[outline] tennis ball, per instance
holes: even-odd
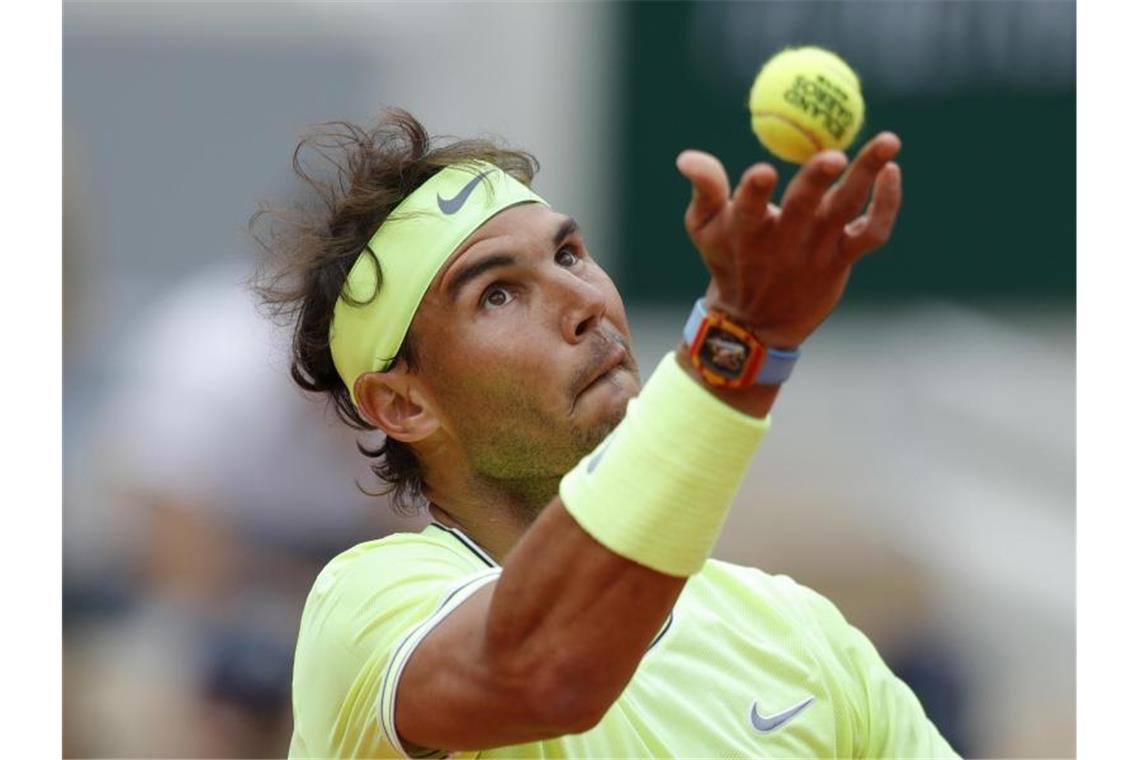
[[[806,46],[785,49],[768,60],[758,73],[750,92],[749,102],[752,128],[761,142],[771,153],[788,162],[803,163],[819,151],[832,148],[843,150],[852,143],[863,122],[864,106],[858,76],[839,56],[820,47]]]

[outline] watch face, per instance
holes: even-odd
[[[719,327],[709,326],[699,351],[700,358],[704,365],[731,380],[739,378],[746,368],[751,349],[742,339]]]

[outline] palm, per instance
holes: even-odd
[[[693,183],[694,195],[685,216],[685,227],[713,276],[706,296],[710,305],[751,328],[769,346],[797,346],[825,319],[842,295],[855,260],[887,241],[901,201],[901,171],[891,160],[901,147],[896,136],[884,132],[866,145],[842,179],[835,181],[846,165],[846,158],[835,150],[816,155],[790,182],[779,208],[769,202],[777,180],[775,169],[760,163],[747,170],[730,198],[724,167],[711,155],[688,150],[678,158],[678,167]],[[870,194],[871,204],[866,213],[859,216]]]

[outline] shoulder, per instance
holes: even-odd
[[[707,577],[707,583],[731,594],[753,619],[763,621],[770,631],[780,632],[811,653],[827,670],[840,686],[849,690],[854,684],[853,677],[861,675],[868,663],[868,652],[874,653],[874,648],[863,633],[849,622],[834,603],[818,591],[784,574],[769,574],[758,569],[710,559],[701,575]]]
[[[696,578],[701,582],[719,588],[738,591],[752,595],[758,595],[772,602],[793,607],[814,602],[817,597],[822,598],[818,593],[783,574],[771,574],[754,567],[740,565],[710,558]]]
[[[359,544],[333,558],[319,573],[307,597],[302,615],[298,640],[298,654],[314,648],[373,647],[426,617],[458,586],[470,579],[496,573],[498,569],[490,566],[449,533],[429,526],[419,533],[399,533]]]
[[[380,694],[393,672],[397,650],[474,589],[493,581],[501,569],[489,565],[449,532],[429,527],[421,533],[402,533],[359,544],[333,558],[317,576],[302,613],[294,658],[293,685],[293,713],[297,741],[307,741],[317,754],[342,754],[322,745],[334,725],[345,729],[340,738],[349,743],[379,741],[376,708]]]
[[[759,607],[767,614],[782,617],[806,631],[813,629],[824,635],[832,636],[848,627],[847,622],[833,603],[817,591],[784,574],[770,574],[756,568],[710,559],[698,576],[697,589],[707,595],[726,595],[752,608]]]
[[[316,578],[312,593],[318,595],[362,577],[367,577],[370,585],[377,582],[398,581],[426,574],[441,574],[462,573],[472,569],[486,568],[486,564],[444,532],[429,527],[418,533],[395,533],[383,538],[360,543],[341,553],[328,562]]]
[[[397,608],[418,597],[427,602],[450,584],[465,577],[491,570],[487,562],[447,532],[430,526],[419,533],[398,533],[356,545],[333,558],[317,576],[305,604],[305,617],[336,612],[341,615],[374,614],[380,610]]]

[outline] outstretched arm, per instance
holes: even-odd
[[[513,549],[497,582],[476,593],[434,629],[412,653],[402,677],[395,709],[396,727],[403,741],[435,749],[477,749],[528,742],[586,730],[597,723],[624,689],[683,588],[686,578],[651,569],[610,549],[588,534],[559,499],[553,500]],[[708,304],[750,328],[763,343],[775,347],[799,346],[838,303],[855,260],[887,240],[901,201],[901,172],[892,161],[901,146],[897,137],[885,132],[869,142],[848,168],[846,156],[833,150],[815,156],[792,179],[779,207],[769,203],[777,180],[775,168],[763,163],[749,168],[733,192],[721,163],[709,154],[689,150],[678,156],[678,169],[692,182],[693,194],[684,225],[710,270]],[[725,390],[705,386],[722,402],[752,417],[766,417],[777,393],[775,386]],[[680,364],[699,384],[704,382],[686,361]]]

